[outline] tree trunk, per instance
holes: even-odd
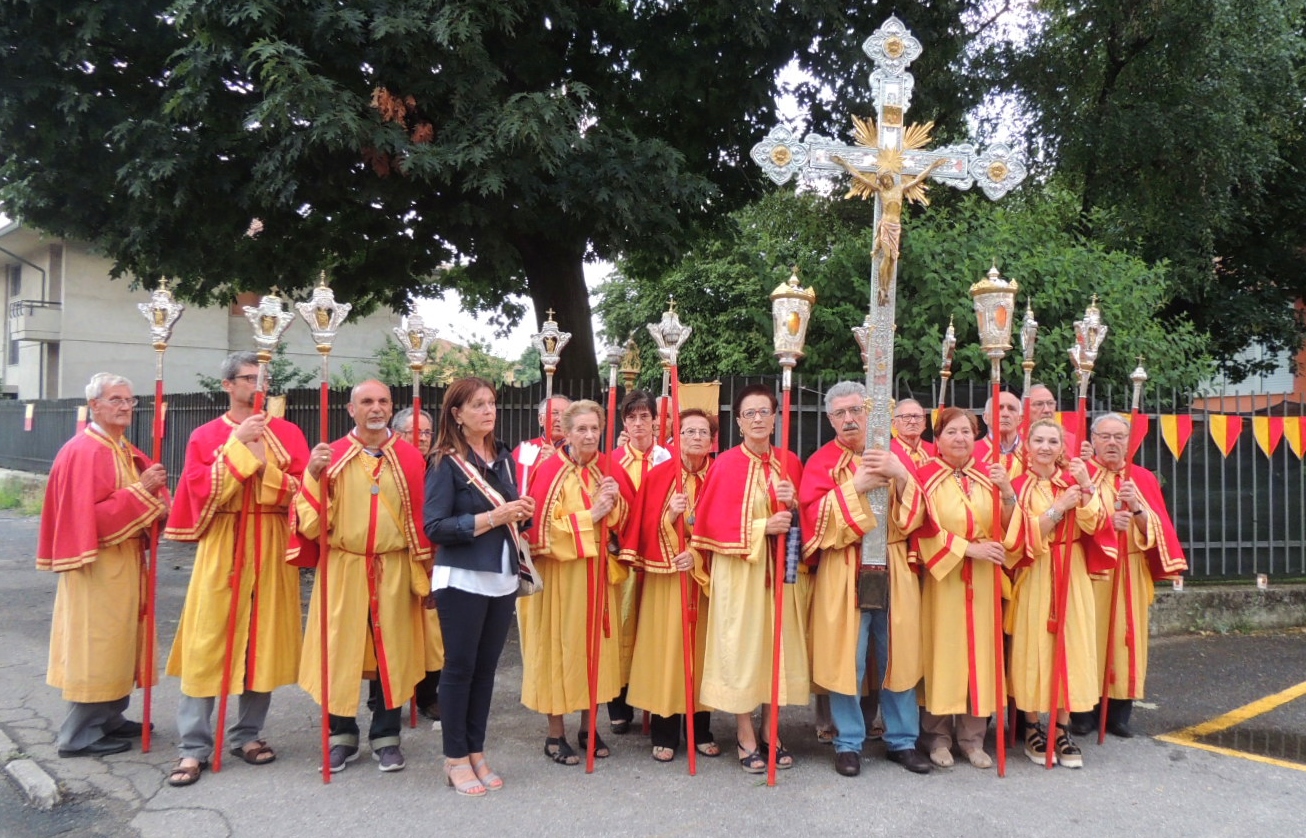
[[[547,318],[547,310],[552,309],[559,329],[573,335],[561,355],[555,380],[595,380],[598,376],[598,364],[591,319],[592,315],[583,270],[583,259],[586,248],[586,242],[555,241],[532,237],[518,239],[515,243],[521,255],[536,316],[537,330]]]

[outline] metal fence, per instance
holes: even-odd
[[[1250,419],[1267,412],[1243,413],[1244,430],[1232,452],[1225,458],[1208,431],[1212,411],[1192,410],[1189,396],[1149,389],[1143,404],[1165,406],[1159,412],[1151,408],[1149,433],[1139,453],[1138,462],[1157,473],[1189,558],[1191,579],[1248,579],[1261,572],[1278,578],[1306,576],[1306,467],[1284,440],[1268,458],[1253,439]],[[59,449],[75,431],[80,398],[33,402],[32,430],[24,430],[28,403],[0,402],[0,467],[46,473]],[[220,415],[227,405],[223,393],[169,394],[163,460],[171,476],[180,473],[188,437],[194,429]],[[823,393],[835,379],[795,376],[789,445],[804,459],[834,437],[823,411]],[[498,434],[509,446],[539,433],[536,407],[543,396],[543,383],[524,388],[504,387],[500,392]],[[778,387],[778,375],[725,378],[720,387],[721,449],[738,444],[739,434],[729,408],[738,389],[756,382]],[[293,390],[286,394],[286,418],[303,428],[310,441],[318,439],[318,389]],[[1176,460],[1162,440],[1159,417],[1161,413],[1192,414],[1193,433],[1181,457]],[[953,382],[948,403],[981,411],[989,391],[982,382]],[[147,394],[138,405],[129,438],[148,453],[154,400]],[[1128,409],[1128,392],[1108,386],[1093,389],[1089,413]],[[604,389],[596,381],[556,381],[554,392],[604,402]],[[344,390],[331,392],[330,437],[342,436],[352,425],[344,409],[349,396]],[[424,407],[437,416],[444,389],[424,386],[421,396]],[[898,397],[914,397],[929,406],[934,401],[931,389],[901,385]],[[411,388],[393,388],[397,405],[411,401]],[[1058,394],[1062,409],[1075,409],[1069,394]],[[1291,404],[1273,409],[1276,416],[1300,406]]]

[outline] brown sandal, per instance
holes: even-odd
[[[277,755],[265,740],[257,739],[246,743],[242,746],[235,747],[230,750],[231,754],[240,758],[250,765],[265,765],[274,761]]]
[[[182,766],[182,759],[178,759],[176,767],[172,770],[167,778],[167,784],[174,787],[180,787],[192,785],[198,781],[202,772],[209,764],[205,761],[200,761],[196,766]]]

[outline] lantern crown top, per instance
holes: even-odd
[[[541,362],[547,374],[552,375],[555,371],[560,358],[560,353],[571,338],[571,333],[559,331],[558,323],[553,319],[554,310],[550,308],[546,312],[546,319],[543,323],[540,332],[531,336],[531,342],[541,356]]]
[[[803,288],[799,279],[799,266],[794,266],[791,270],[791,275],[787,280],[779,285],[772,291],[770,296],[773,301],[783,298],[805,301],[809,307],[815,303],[816,295],[813,287]]]
[[[992,359],[1000,359],[1011,347],[1011,339],[1014,317],[1015,298],[1019,287],[1017,281],[1004,279],[994,264],[983,279],[971,286],[970,290],[979,329],[981,345],[986,354]]]
[[[424,369],[432,346],[438,334],[437,330],[425,326],[423,318],[417,314],[411,314],[403,317],[399,326],[394,327],[393,331],[396,336],[412,370],[416,372]]]
[[[281,336],[293,321],[295,315],[285,310],[282,299],[274,293],[261,296],[258,306],[245,306],[243,311],[254,330],[254,339],[260,355],[270,356],[280,342]]]
[[[165,350],[170,339],[174,324],[184,311],[184,305],[175,301],[168,289],[166,277],[160,277],[159,285],[151,294],[150,303],[137,303],[138,309],[150,324],[152,344],[157,351]]]
[[[1136,386],[1140,386],[1146,382],[1149,378],[1142,364],[1144,356],[1140,355],[1137,358],[1137,366],[1130,376],[1131,381]]]
[[[664,365],[676,366],[679,351],[692,332],[692,328],[682,323],[675,309],[674,297],[670,295],[667,310],[662,313],[660,321],[655,324],[647,324],[646,328],[655,342],[660,359]]]
[[[318,351],[324,355],[329,353],[339,328],[352,309],[352,304],[336,302],[333,291],[326,285],[326,272],[322,271],[319,275],[318,283],[308,301],[296,303],[295,307],[310,329]]]

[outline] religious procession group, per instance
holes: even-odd
[[[917,774],[952,765],[957,754],[979,769],[994,765],[983,745],[990,716],[998,721],[998,764],[1005,760],[1004,707],[1020,708],[1024,754],[1040,764],[1080,767],[1084,757],[1074,738],[1098,727],[1128,737],[1130,702],[1143,696],[1153,581],[1181,573],[1186,563],[1154,476],[1129,462],[1129,418],[1099,415],[1081,444],[1052,419],[1057,405],[1046,387],[1031,388],[1024,420],[1020,398],[1006,392],[985,411],[1001,450],[993,457],[972,412],[950,406],[937,412],[931,442],[922,440],[928,414],[913,400],[893,406],[891,450],[867,447],[868,404],[862,384],[842,381],[824,395],[835,438],[804,463],[774,442],[779,403],[770,385],[744,387],[731,405],[743,443],[716,455],[717,416],[699,409],[663,412],[664,438],[657,432],[660,401],[633,389],[618,408],[624,434],[610,455],[600,449],[609,418],[600,404],[554,396],[539,406],[540,436],[510,451],[496,436],[496,390],[482,378],[461,379],[448,387],[435,424],[425,412],[394,414],[389,387],[373,381],[355,386],[347,409],[356,426],[342,439],[310,449],[299,427],[261,412],[260,369],[254,353],[236,353],[221,369],[230,409],[192,434],[175,495],[168,494],[165,470],[123,439],[137,401],[127,379],[101,372],[86,387],[91,423],[62,449],[51,471],[36,566],[59,573],[47,679],[71,705],[57,740],[61,757],[113,754],[150,735],[148,688],[155,684],[152,618],[146,623],[145,533],[166,521],[167,538],[198,543],[194,569],[165,673],[180,679],[179,759],[167,782],[190,786],[226,753],[257,766],[277,759],[262,733],[273,689],[296,682],[323,707],[323,779],[360,756],[359,704],[366,680],[370,752],[382,771],[402,771],[400,710],[414,697],[441,720],[447,784],[474,797],[504,786],[484,754],[498,659],[516,615],[523,657],[522,703],[547,717],[546,757],[565,766],[610,755],[593,716],[605,701],[613,734],[630,730],[636,708],[651,714],[652,759],[670,763],[685,740],[687,760],[730,753],[748,774],[789,768],[795,759],[778,736],[778,708],[818,702],[818,736],[832,742],[837,773],[856,776],[875,713],[862,694],[877,695],[888,759]],[[887,561],[863,563],[861,541],[877,527],[887,535]],[[306,623],[301,618],[299,567],[317,567]],[[135,684],[147,687],[143,724],[123,716]],[[733,717],[724,748],[713,737],[711,711]],[[886,488],[890,504],[876,516],[867,495]],[[564,720],[581,710],[580,735],[569,741]],[[226,719],[227,696],[238,696],[234,720]],[[753,713],[767,704],[760,736]]]

